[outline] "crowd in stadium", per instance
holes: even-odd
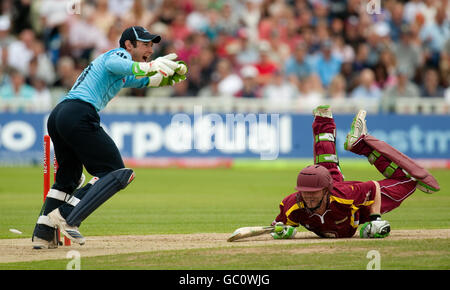
[[[174,51],[189,67],[188,79],[167,90],[143,89],[122,90],[121,94],[141,97],[164,93],[169,97],[190,96],[231,96],[243,98],[264,98],[279,102],[295,99],[358,98],[364,97],[382,100],[388,106],[397,97],[424,98],[433,97],[450,99],[450,1],[444,0],[369,0],[131,0],[2,0],[0,8],[0,101],[18,97],[28,98],[32,101],[46,102],[55,89],[67,92],[87,64],[98,55],[117,46],[122,30],[133,25],[141,25],[162,36],[162,42],[154,46],[154,58]]]

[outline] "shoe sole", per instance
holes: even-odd
[[[48,249],[54,249],[58,247],[58,245],[56,245],[51,242],[46,242],[48,243],[42,242],[33,241],[33,246],[31,247],[35,250]]]
[[[85,242],[84,240],[80,241],[76,236],[77,235],[84,239],[85,238],[76,232],[69,230],[70,231],[65,230],[63,225],[58,216],[53,216],[57,214],[56,213],[50,212],[48,215],[49,218],[54,225],[59,229],[62,234],[68,238],[73,242],[84,246]]]
[[[316,116],[320,116],[325,115],[322,113],[325,113],[330,107],[330,105],[323,105],[316,107],[313,111],[313,115]],[[330,117],[332,117],[331,111],[330,113]]]
[[[357,120],[361,119],[364,120],[365,120],[366,115],[366,111],[364,110],[360,110],[354,118],[352,122],[350,131],[347,135],[346,141],[345,141],[344,145],[344,149],[348,151],[349,150],[351,150],[351,148],[349,148],[349,138],[351,137],[355,137],[355,127]]]

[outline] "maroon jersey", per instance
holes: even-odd
[[[280,204],[280,214],[276,217],[275,222],[283,222],[284,224],[297,227],[301,225],[321,237],[328,237],[337,238],[352,237],[355,233],[359,224],[368,221],[369,211],[369,207],[374,201],[376,189],[375,184],[371,181],[366,182],[350,181],[345,181],[341,182],[335,182],[329,196],[327,207],[324,213],[321,215],[312,212],[305,208],[300,192],[296,192],[286,197]]]

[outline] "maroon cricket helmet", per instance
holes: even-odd
[[[330,173],[327,168],[320,165],[310,165],[301,170],[297,178],[297,186],[294,188],[298,191],[309,192],[318,191],[326,188],[332,190],[333,180]]]

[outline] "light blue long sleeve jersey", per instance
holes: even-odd
[[[140,79],[136,79],[132,71],[133,60],[129,52],[122,48],[116,48],[105,53],[99,56],[89,64],[80,75],[68,94],[61,100],[72,99],[80,99],[93,105],[97,111],[102,110],[113,97],[123,88],[142,88],[147,86],[149,81],[147,77]]]

